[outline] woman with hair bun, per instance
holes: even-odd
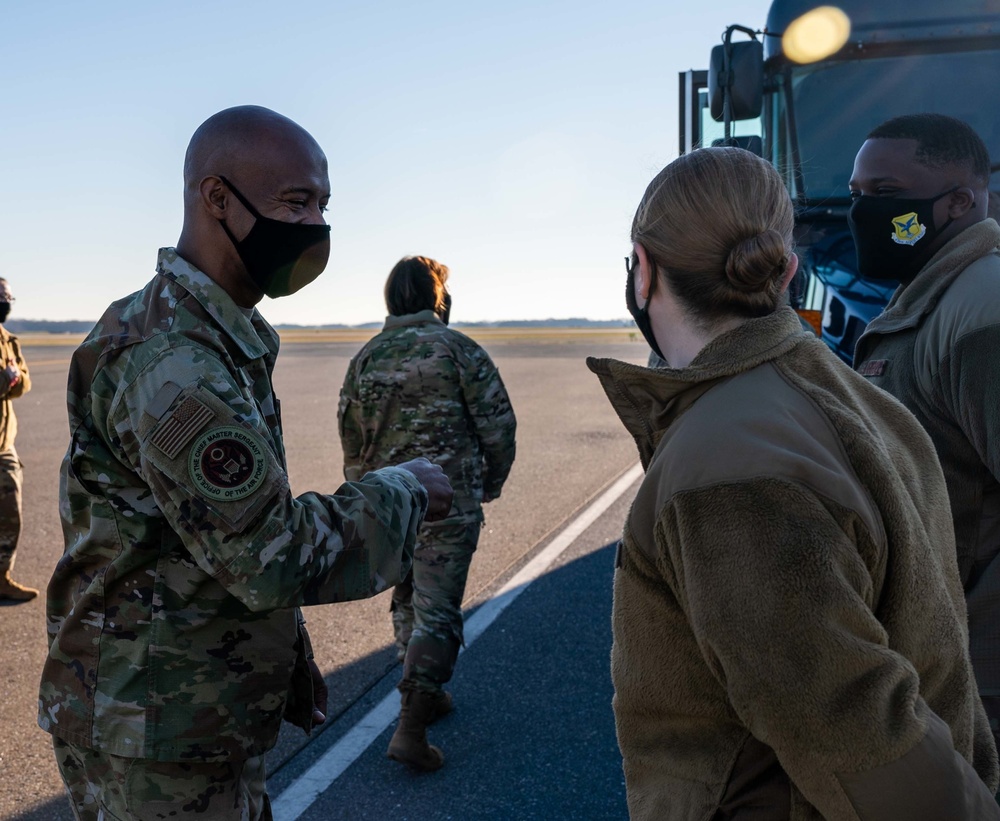
[[[1000,818],[993,796],[998,780],[997,754],[970,668],[966,617],[945,483],[929,437],[903,406],[856,374],[803,328],[783,296],[798,263],[792,249],[793,208],[779,175],[766,161],[738,148],[709,148],[683,156],[662,170],[649,185],[633,219],[626,299],[639,328],[667,367],[652,369],[603,358],[587,360],[638,446],[646,473],[628,517],[616,561],[612,661],[615,714],[632,819],[847,819],[863,821]]]

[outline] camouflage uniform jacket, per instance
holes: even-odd
[[[351,480],[369,470],[422,455],[441,466],[456,492],[448,522],[475,522],[483,519],[481,506],[484,492],[491,498],[498,497],[514,461],[516,420],[505,388],[496,367],[486,352],[468,337],[447,327],[431,310],[387,318],[383,332],[368,342],[350,363],[340,397],[338,420],[344,454],[345,476]]]
[[[279,339],[257,312],[243,312],[219,286],[169,249],[162,249],[156,275],[146,288],[112,305],[73,357],[67,388],[71,442],[61,470],[60,509],[66,548],[48,588],[47,618],[50,648],[40,687],[39,725],[66,741],[115,755],[173,761],[239,759],[257,756],[273,746],[283,714],[306,728],[312,693],[306,662],[308,638],[299,624],[299,605],[363,598],[393,585],[408,572],[417,529],[427,506],[426,492],[411,473],[393,467],[341,487],[335,495],[291,495],[286,475],[279,408],[270,384]]]
[[[0,380],[0,452],[8,451],[13,447],[17,431],[17,423],[11,400],[26,394],[30,390],[31,384],[27,365],[23,357],[17,337],[10,333],[0,324],[0,370],[12,363],[17,365],[21,373],[21,380],[16,384],[10,387],[5,380]]]

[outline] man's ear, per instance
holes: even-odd
[[[203,179],[199,186],[199,191],[203,205],[213,218],[220,220],[226,218],[226,207],[228,203],[228,191],[220,178],[216,176],[208,176]]]
[[[970,187],[961,187],[953,191],[949,196],[947,211],[948,217],[953,220],[959,219],[969,212],[976,205],[976,198],[975,193]]]

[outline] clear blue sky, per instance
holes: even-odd
[[[597,319],[625,317],[623,264],[632,214],[649,179],[677,154],[677,72],[707,66],[709,51],[730,22],[763,27],[769,0],[571,2],[564,0],[330,2],[140,2],[8,2],[0,13],[0,270],[18,296],[13,318],[96,320],[109,302],[143,286],[152,274],[157,247],[175,244],[181,224],[181,164],[188,138],[202,121],[221,108],[250,103],[271,107],[306,127],[326,150],[331,167],[333,252],[327,272],[306,291],[258,306],[273,323],[362,323],[383,317],[382,284],[392,265],[404,254],[428,254],[451,266],[454,319],[468,321],[582,316]]]

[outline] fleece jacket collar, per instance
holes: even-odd
[[[865,333],[890,333],[917,326],[927,314],[931,312],[950,285],[971,263],[989,254],[1000,250],[1000,226],[992,219],[986,219],[965,229],[940,248],[909,285],[899,287],[894,293],[884,311],[869,324]]]
[[[719,382],[781,356],[804,339],[808,339],[798,317],[792,309],[784,307],[767,316],[749,320],[712,340],[685,369],[647,368],[613,359],[588,357],[587,365],[598,377],[612,405],[626,428],[636,441],[643,466],[647,465],[664,433],[676,419],[704,393]]]

